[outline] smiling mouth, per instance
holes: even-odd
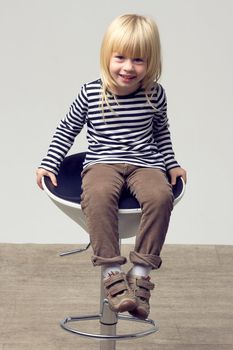
[[[121,78],[122,77],[124,79],[131,80],[137,77],[135,76],[126,75],[122,74],[119,74]]]

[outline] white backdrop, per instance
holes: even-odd
[[[25,243],[82,243],[88,240],[88,236],[55,207],[43,192],[36,187],[35,178],[35,170],[46,152],[56,125],[64,115],[82,84],[99,77],[99,46],[107,26],[115,17],[123,13],[138,13],[153,16],[159,25],[163,51],[163,75],[161,81],[166,90],[168,99],[168,110],[176,158],[188,172],[188,184],[185,196],[180,204],[174,209],[166,243],[200,244],[233,244],[232,203],[232,152],[233,148],[232,127],[233,110],[232,103],[233,21],[232,22],[233,4],[232,0],[150,0],[106,0],[90,1],[68,0],[0,0],[0,39],[1,51],[0,60],[1,176],[1,217],[0,242]],[[81,132],[70,153],[82,151],[86,148],[85,132]]]

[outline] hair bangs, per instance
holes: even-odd
[[[112,48],[112,52],[117,52],[125,56],[133,58],[145,58],[147,59],[150,55],[148,46],[144,36],[143,37],[143,33],[138,33],[137,29],[133,31],[129,30],[125,30],[125,34],[118,33],[117,37],[114,38],[114,40]]]

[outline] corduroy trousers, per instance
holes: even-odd
[[[126,257],[120,255],[118,227],[118,206],[119,198],[124,185],[126,186],[137,199],[141,207],[142,212],[140,224],[137,232],[135,232],[136,238],[134,250],[130,252],[130,261],[145,266],[149,266],[153,269],[158,269],[162,262],[160,255],[165,239],[168,228],[171,212],[173,208],[173,197],[172,188],[165,173],[161,169],[154,168],[140,167],[124,163],[110,164],[101,164],[92,165],[85,168],[82,173],[82,193],[81,204],[86,220],[90,236],[90,239],[94,254],[92,258],[93,265],[97,266],[115,263],[123,264],[127,261]]]

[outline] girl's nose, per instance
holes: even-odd
[[[124,70],[129,71],[133,70],[133,63],[131,59],[127,59],[126,61],[125,59],[124,66]]]

